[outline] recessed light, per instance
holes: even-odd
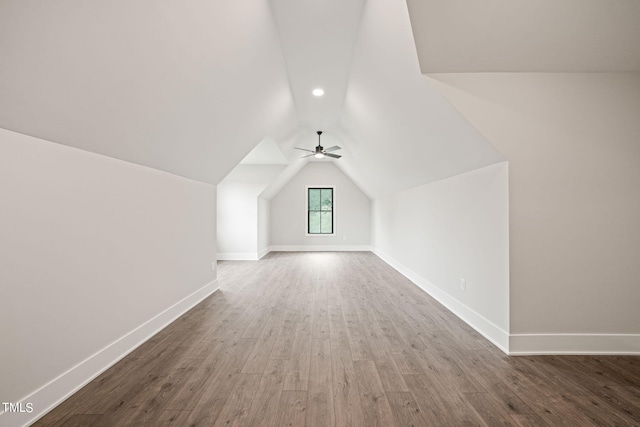
[[[317,88],[313,90],[312,93],[314,96],[319,97],[324,95],[324,90],[320,88]]]

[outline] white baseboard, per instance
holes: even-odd
[[[248,252],[250,253],[217,253],[217,260],[245,260],[254,261],[259,259],[258,253]]]
[[[270,247],[266,247],[264,248],[258,252],[258,259],[262,259],[265,256],[270,252]]]
[[[373,247],[372,252],[392,267],[410,280],[428,294],[437,300],[449,310],[490,341],[506,354],[509,354],[509,333],[505,331],[481,315],[465,305],[407,267],[398,262],[387,254]]]
[[[449,295],[407,267],[401,264],[385,253],[375,248],[372,251],[385,262],[409,279],[459,317],[508,355],[640,355],[640,334],[509,334],[482,316]]]
[[[217,253],[217,260],[242,260],[253,261],[261,259],[270,252],[304,252],[309,251],[313,252],[330,251],[371,251],[371,246],[367,245],[306,245],[292,246],[270,246],[261,250],[256,253]]]
[[[640,355],[640,334],[511,334],[509,343],[510,355],[608,355]]]
[[[296,246],[269,246],[270,251],[275,252],[302,252],[309,251],[313,252],[324,251],[371,251],[372,249],[370,245],[300,245]]]
[[[25,426],[30,425],[50,411],[103,372],[112,366],[157,333],[218,289],[218,283],[216,279],[183,299],[96,353],[20,400],[23,403],[32,403],[34,412],[28,413],[8,412],[4,413],[0,412],[0,426]]]

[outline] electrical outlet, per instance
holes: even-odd
[[[461,279],[460,282],[461,289],[464,291],[466,291],[467,283],[466,284],[466,279]]]
[[[216,261],[212,261],[214,262],[211,262],[211,271],[214,271],[215,273],[216,269]]]

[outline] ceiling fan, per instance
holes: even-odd
[[[323,131],[317,131],[318,137],[318,144],[315,148],[315,150],[311,150],[295,147],[295,149],[306,151],[312,153],[301,157],[303,158],[313,156],[317,158],[322,158],[326,156],[338,159],[342,157],[342,156],[335,154],[329,152],[334,151],[341,149],[339,146],[335,146],[325,149],[321,146],[320,142],[320,138]]]

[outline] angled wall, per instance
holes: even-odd
[[[285,167],[284,165],[248,165],[240,164],[217,186],[217,237],[218,259],[225,260],[258,260],[265,252],[265,238],[267,223],[267,210],[263,201],[259,203],[259,195],[267,186]]]
[[[330,161],[308,162],[270,201],[270,242],[271,250],[368,250],[370,245],[371,227],[371,200],[335,165]],[[306,213],[305,198],[307,185],[328,185],[335,186],[334,203],[335,207],[334,216],[335,236],[306,236]]]
[[[508,162],[502,162],[436,182],[401,191],[373,201],[373,251],[507,353],[509,346],[509,267]],[[465,290],[461,285],[461,279],[465,279]]]
[[[640,300],[640,169],[637,164],[640,157],[640,73],[540,74],[455,74],[434,76],[434,82],[451,101],[510,161],[510,275],[511,351],[515,353],[640,353],[640,312],[637,307]]]
[[[211,264],[215,261],[215,187],[163,172],[0,129],[0,324],[4,326],[0,343],[0,399],[4,402],[31,402],[34,413],[7,413],[0,415],[0,425],[22,426],[45,412],[216,289],[216,276]]]

